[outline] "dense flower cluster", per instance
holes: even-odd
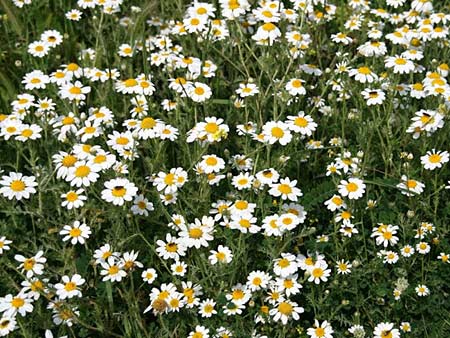
[[[193,1],[176,16],[153,17],[150,8],[130,0],[78,0],[74,9],[65,4],[57,17],[69,31],[46,30],[23,49],[31,63],[23,65],[19,93],[11,100],[8,112],[0,113],[0,143],[5,154],[1,157],[0,204],[0,259],[10,277],[2,280],[9,291],[0,297],[0,337],[23,329],[23,317],[47,318],[45,337],[54,337],[50,329],[85,338],[92,331],[103,336],[175,336],[192,338],[227,337],[352,337],[395,338],[422,330],[425,312],[418,312],[424,299],[433,299],[432,306],[443,306],[438,296],[450,263],[447,217],[449,143],[447,118],[450,104],[448,33],[450,14],[435,10],[432,0],[386,0],[380,9],[377,1],[359,0],[329,2],[322,0],[220,0],[216,3]],[[79,25],[92,37],[75,46],[77,57],[63,55]],[[40,1],[12,0],[25,17]],[[109,25],[111,36],[104,36],[103,25]],[[111,324],[118,312],[123,323]],[[166,2],[177,8],[176,0]]]

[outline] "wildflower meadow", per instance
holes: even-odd
[[[0,337],[195,338],[415,338],[450,338],[450,121],[450,41],[450,0],[435,0],[0,0]]]

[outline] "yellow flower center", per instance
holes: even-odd
[[[285,268],[289,266],[290,264],[289,260],[285,258],[282,259],[278,261],[278,265],[282,268]]]
[[[276,28],[276,26],[274,24],[270,23],[264,23],[266,24],[262,25],[262,29],[269,32],[275,30]]]
[[[291,193],[292,192],[292,188],[287,184],[280,184],[278,187],[278,189],[281,193],[286,195]]]
[[[28,259],[26,259],[23,264],[24,264],[24,269],[27,271],[32,270],[35,264],[35,260],[32,258]]]
[[[196,87],[194,91],[196,95],[203,95],[205,92],[205,90],[201,87]]]
[[[341,198],[336,196],[337,197],[333,197],[332,200],[332,202],[337,205],[341,205],[342,204],[342,200]]]
[[[196,239],[198,239],[202,237],[203,233],[203,231],[199,228],[193,228],[189,230],[189,237]]]
[[[75,171],[75,176],[78,177],[86,177],[90,174],[91,170],[89,166],[84,165],[80,165]]]
[[[149,117],[145,118],[144,118],[141,123],[141,128],[144,129],[151,129],[155,127],[156,126],[156,122],[153,118]]]
[[[173,173],[169,173],[169,175],[168,173],[164,179],[164,183],[167,185],[173,185],[175,181],[175,175]]]
[[[79,66],[78,65],[74,63],[69,63],[71,64],[68,64],[66,68],[69,71],[73,71],[71,72],[78,70],[79,68]]]
[[[273,127],[271,131],[272,136],[279,139],[280,137],[281,139],[284,135],[284,132],[282,128],[278,127]]]
[[[75,156],[71,155],[66,155],[62,160],[62,165],[65,167],[71,167],[76,163],[77,159]]]
[[[91,134],[95,133],[96,129],[95,127],[86,127],[84,130],[86,134]]]
[[[238,289],[232,292],[232,296],[233,300],[237,300],[245,298],[244,297],[244,292],[242,290]]]
[[[383,237],[388,240],[392,238],[393,234],[391,232],[387,231],[383,233]]]
[[[69,231],[69,235],[72,237],[79,237],[81,235],[82,231],[78,228],[73,228]]]
[[[213,134],[217,132],[219,128],[217,124],[213,122],[208,122],[210,123],[207,123],[205,127],[205,131],[211,134]]]
[[[11,190],[16,191],[14,192],[19,192],[25,190],[26,187],[24,182],[20,180],[15,180],[11,182],[10,186]]]
[[[346,187],[349,192],[354,192],[358,190],[358,185],[352,182],[348,183]]]
[[[69,282],[65,284],[64,289],[69,292],[72,291],[76,290],[77,286],[76,283],[72,282]]]
[[[292,305],[286,302],[281,302],[278,306],[278,311],[282,314],[286,316],[288,316],[293,312],[293,308]]]
[[[294,123],[296,126],[303,127],[303,128],[307,126],[308,125],[308,121],[305,118],[301,117],[297,117],[294,121]]]
[[[433,154],[429,156],[429,161],[432,163],[439,163],[441,160],[441,156],[438,154]]]
[[[225,260],[226,256],[223,252],[219,252],[217,253],[216,254],[216,258],[221,261]]]
[[[205,163],[209,166],[213,166],[217,165],[218,162],[216,158],[214,157],[208,157],[205,162],[207,162]]]
[[[114,265],[112,266],[108,269],[109,276],[110,275],[114,275],[118,273],[119,271],[119,267],[115,265]]]
[[[176,243],[171,242],[171,243],[166,244],[166,251],[170,252],[172,253],[177,251],[178,249],[178,247]]]
[[[138,83],[135,79],[131,78],[124,81],[124,83],[125,87],[130,88],[128,87],[133,87],[138,85]]]
[[[24,299],[23,299],[19,297],[15,297],[11,302],[11,304],[14,308],[18,308],[22,307],[25,303]]]
[[[70,93],[74,95],[78,95],[81,94],[81,88],[74,86],[70,88],[69,91]]]
[[[124,186],[117,186],[112,189],[112,195],[115,197],[121,197],[125,196],[125,195],[127,191]]]
[[[319,327],[315,329],[315,333],[317,337],[324,337],[325,335],[325,330],[323,328]]]
[[[324,273],[322,268],[315,268],[314,270],[313,268],[312,275],[316,278],[318,278],[322,277]]]
[[[393,336],[391,331],[382,331],[381,335],[379,336],[382,338],[392,338]]]
[[[21,133],[22,136],[28,138],[32,136],[33,135],[33,131],[30,129],[24,129]]]
[[[358,72],[361,74],[365,75],[369,75],[371,72],[371,70],[367,67],[360,67],[359,69],[358,67]]]
[[[37,280],[36,281],[30,284],[30,288],[32,292],[33,291],[36,292],[36,291],[44,289],[43,288],[43,283],[41,281]]]
[[[294,88],[301,88],[302,86],[302,82],[300,80],[296,79],[293,81],[291,82],[293,83],[291,83]]]
[[[407,180],[406,184],[409,189],[414,189],[417,185],[417,181],[413,180]]]

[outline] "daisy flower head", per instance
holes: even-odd
[[[151,268],[148,268],[141,273],[141,276],[144,282],[149,283],[147,284],[152,284],[154,281],[158,276],[158,275],[155,269]]]
[[[417,252],[424,255],[430,252],[431,248],[429,244],[425,242],[418,242],[420,243],[416,244],[416,248]]]
[[[62,299],[77,297],[82,297],[82,294],[78,287],[82,285],[86,282],[79,274],[76,274],[71,277],[67,276],[62,276],[62,282],[55,284],[56,293],[59,298]]]
[[[119,282],[127,275],[120,260],[113,256],[109,256],[106,261],[100,263],[102,268],[101,272],[99,273],[103,276],[102,281],[108,281],[115,282],[115,281]]]
[[[259,93],[259,89],[256,85],[256,84],[249,82],[245,83],[243,83],[239,84],[239,88],[236,91],[237,94],[242,98],[253,96]]]
[[[139,253],[133,250],[130,252],[125,252],[121,258],[120,257],[120,262],[123,267],[125,271],[132,271],[136,269],[137,268],[143,268],[143,264],[137,260],[138,256]]]
[[[4,297],[0,298],[0,312],[3,312],[3,316],[8,317],[14,317],[19,314],[24,317],[29,313],[33,311],[33,304],[32,306],[33,299],[29,297],[29,295],[22,290],[18,294],[14,296],[9,294]]]
[[[196,82],[189,86],[187,92],[189,97],[195,102],[203,102],[207,100],[212,96],[212,92],[211,88],[207,85],[203,83],[199,82]]]
[[[157,254],[165,260],[170,259],[179,260],[180,256],[184,256],[186,252],[187,248],[184,241],[180,238],[175,237],[168,233],[166,233],[165,241],[161,240],[156,241],[157,248],[156,249]]]
[[[0,254],[3,254],[4,251],[6,251],[10,250],[10,248],[9,244],[13,243],[12,242],[12,241],[7,239],[5,236],[1,236],[0,239]]]
[[[63,241],[65,242],[70,240],[70,241],[72,245],[76,245],[77,243],[84,244],[86,240],[87,239],[88,239],[91,233],[91,230],[89,226],[88,226],[84,223],[80,223],[79,221],[75,221],[72,225],[65,225],[61,231],[60,230],[60,235],[64,236]]]
[[[341,180],[339,185],[338,188],[339,194],[344,197],[348,197],[350,199],[358,199],[362,197],[365,191],[366,186],[362,180],[357,178],[350,178],[347,180]]]
[[[16,320],[14,316],[6,316],[4,313],[2,317],[0,317],[0,336],[6,336],[17,328],[17,324]]]
[[[170,266],[172,273],[172,275],[176,276],[180,276],[182,277],[186,274],[188,266],[187,265],[187,264],[181,261],[177,261]]]
[[[428,170],[433,170],[437,168],[441,168],[443,165],[449,161],[449,153],[446,151],[437,151],[434,149],[430,151],[429,151],[423,156],[421,156],[421,162],[425,169]]]
[[[321,323],[317,320],[315,320],[314,325],[312,328],[308,328],[307,331],[308,336],[312,338],[330,338],[334,337],[332,335],[334,332],[331,325],[328,321],[324,321]]]
[[[188,225],[184,225],[179,233],[179,235],[182,240],[188,248],[195,247],[197,250],[201,247],[208,247],[209,243],[208,242],[214,239],[213,232],[214,234],[214,219],[211,217],[203,216],[201,220],[196,218],[194,222]]]
[[[276,197],[280,197],[284,200],[288,200],[296,202],[299,196],[300,197],[303,195],[300,189],[296,187],[297,180],[292,180],[292,182],[289,178],[281,179],[279,183],[272,184],[269,191],[269,195]]]
[[[207,174],[220,172],[221,170],[225,168],[225,161],[221,158],[213,154],[209,155],[206,155],[202,156],[202,160],[199,164],[199,168],[201,169],[203,173]]]
[[[42,129],[41,127],[35,124],[27,125],[29,124],[22,124],[18,131],[18,135],[14,138],[17,140],[23,142],[25,142],[29,140],[34,140],[38,139],[42,137],[41,133]]]
[[[396,252],[390,250],[386,251],[387,250],[382,250],[377,254],[383,259],[383,263],[392,264],[394,264],[398,262],[399,256]]]
[[[42,275],[44,268],[44,263],[48,260],[43,256],[44,252],[41,250],[39,250],[34,257],[27,258],[21,255],[15,255],[14,258],[16,261],[20,262],[19,269],[21,269],[23,273],[25,273],[27,278],[31,278],[35,275]]]
[[[311,136],[312,134],[316,129],[318,125],[317,124],[310,115],[306,115],[303,111],[300,111],[297,116],[288,116],[288,120],[286,123],[288,124],[289,128],[292,132],[299,133],[306,136]]]
[[[101,248],[95,250],[94,255],[95,260],[95,264],[99,264],[103,262],[106,262],[107,259],[112,256],[117,258],[121,254],[117,252],[113,252],[112,248],[111,248],[110,244],[104,244],[104,245],[100,247]]]
[[[62,99],[67,99],[70,101],[84,101],[86,98],[86,94],[90,93],[91,89],[91,87],[87,86],[83,86],[83,84],[79,81],[74,82],[76,83],[71,83],[63,84],[60,89],[59,94]]]
[[[246,284],[249,290],[253,292],[263,289],[265,289],[268,287],[270,280],[271,282],[271,277],[268,273],[261,271],[257,270],[259,271],[252,271],[247,277],[247,282]]]
[[[274,308],[269,311],[269,313],[273,318],[274,322],[281,321],[283,325],[286,325],[289,320],[299,320],[300,314],[304,312],[304,308],[297,305],[297,303],[289,300],[284,300],[276,304]]]
[[[317,263],[312,266],[307,268],[309,269],[306,271],[310,274],[308,280],[309,282],[313,282],[316,284],[321,284],[319,283],[324,282],[328,281],[328,277],[331,275],[331,271],[328,267],[327,263],[324,261],[318,261]]]
[[[288,81],[285,87],[289,94],[293,96],[300,95],[304,95],[306,94],[306,90],[304,86],[303,85],[304,81],[300,79],[295,78]]]
[[[61,206],[65,207],[69,210],[73,209],[74,208],[76,209],[82,207],[87,199],[87,198],[84,194],[83,196],[84,191],[83,189],[80,189],[76,190],[71,190],[65,194],[61,194],[61,198],[63,199]]]
[[[210,338],[209,331],[210,330],[205,327],[200,325],[197,325],[194,330],[190,332],[187,338]]]
[[[379,245],[383,245],[385,248],[390,245],[396,245],[399,239],[396,235],[399,228],[398,226],[394,226],[390,224],[386,225],[387,224],[379,224],[379,227],[374,227],[373,230],[371,237],[376,237],[376,244]]]
[[[260,171],[256,173],[256,179],[258,179],[258,181],[264,185],[269,185],[269,186],[277,182],[279,178],[279,174],[276,170],[272,168],[268,168]]]
[[[409,197],[420,195],[423,191],[425,187],[426,186],[422,183],[416,180],[408,178],[406,175],[402,175],[401,178],[402,182],[398,184],[397,185],[396,187],[400,189],[402,194],[403,194]]]
[[[350,273],[351,272],[352,264],[349,262],[342,259],[342,260],[336,262],[336,265],[337,273],[345,275]]]
[[[50,50],[50,46],[47,42],[43,41],[35,41],[28,45],[28,53],[34,57],[42,58],[48,54]]]
[[[394,75],[395,74],[406,74],[410,73],[414,71],[415,67],[414,63],[410,60],[404,57],[397,55],[393,56],[390,56],[386,58],[385,63],[385,67],[388,68],[393,68]]]
[[[219,245],[216,250],[210,250],[210,254],[211,254],[208,258],[209,261],[211,265],[214,265],[218,263],[227,264],[228,264],[232,261],[233,257],[232,251],[227,247],[222,245]]]
[[[401,254],[402,256],[407,258],[412,256],[415,252],[415,249],[410,245],[405,245],[405,246],[401,248]]]
[[[375,105],[379,105],[383,103],[385,99],[385,94],[382,90],[378,89],[372,89],[366,88],[360,93],[362,94],[364,99],[365,99],[368,106]]]
[[[12,201],[13,197],[18,200],[25,199],[29,199],[31,194],[37,193],[35,187],[39,185],[35,180],[35,176],[25,176],[21,173],[14,172],[10,172],[8,176],[4,175],[0,181],[0,194]]]
[[[153,203],[149,202],[143,195],[137,195],[134,200],[134,203],[132,207],[131,206],[131,211],[136,215],[147,216],[149,215],[149,211],[153,211],[154,209]]]
[[[240,173],[232,178],[232,184],[237,190],[250,189],[254,180],[254,176],[250,174],[247,172],[243,173]]]
[[[121,206],[127,201],[131,201],[137,193],[138,189],[134,183],[125,178],[115,178],[117,179],[112,179],[104,183],[105,188],[102,192],[102,199],[108,202],[112,203],[117,206]]]
[[[281,258],[274,260],[274,265],[273,269],[275,274],[284,278],[290,275],[294,275],[297,271],[299,266],[296,258],[295,255],[288,253],[281,253]]]
[[[69,167],[67,175],[65,179],[72,186],[80,187],[83,186],[87,187],[96,182],[99,177],[98,171],[102,170],[100,166],[88,161],[83,160],[81,161],[77,161],[74,165]],[[78,153],[77,157],[81,156]],[[70,160],[70,158],[67,159]]]
[[[377,81],[378,77],[377,76],[369,67],[363,66],[355,69],[351,69],[349,72],[349,76],[355,78],[355,80],[361,83],[371,83],[375,81]]]
[[[47,85],[50,81],[49,77],[39,70],[35,70],[26,74],[21,82],[25,85],[25,89],[27,90],[40,89],[45,89]]]
[[[441,252],[437,257],[437,259],[443,262],[444,263],[449,263],[450,265],[450,255],[443,252]],[[0,241],[1,243],[1,239],[0,237]],[[1,249],[0,252],[1,254]]]
[[[41,35],[41,41],[46,41],[49,45],[51,47],[55,47],[61,44],[63,40],[63,37],[61,33],[56,30],[45,30]]]
[[[271,121],[264,124],[262,133],[270,144],[274,144],[274,143],[278,142],[282,145],[287,145],[292,139],[292,135],[290,131],[289,127],[286,123],[279,121]]]
[[[215,309],[216,302],[212,299],[206,299],[199,304],[199,314],[204,318],[209,318],[218,313],[217,312]]]
[[[346,208],[346,204],[340,195],[333,195],[331,198],[324,202],[324,204],[327,208],[329,210],[333,212],[337,210],[342,208]]]
[[[270,22],[266,22],[259,27],[256,32],[251,38],[257,42],[257,44],[266,45],[272,45],[280,36],[281,38],[281,32],[279,28],[274,24]]]
[[[398,329],[394,328],[394,324],[392,323],[387,322],[383,322],[378,324],[377,324],[374,329],[373,334],[374,338],[388,338],[386,337],[393,338],[400,338],[400,333]]]

